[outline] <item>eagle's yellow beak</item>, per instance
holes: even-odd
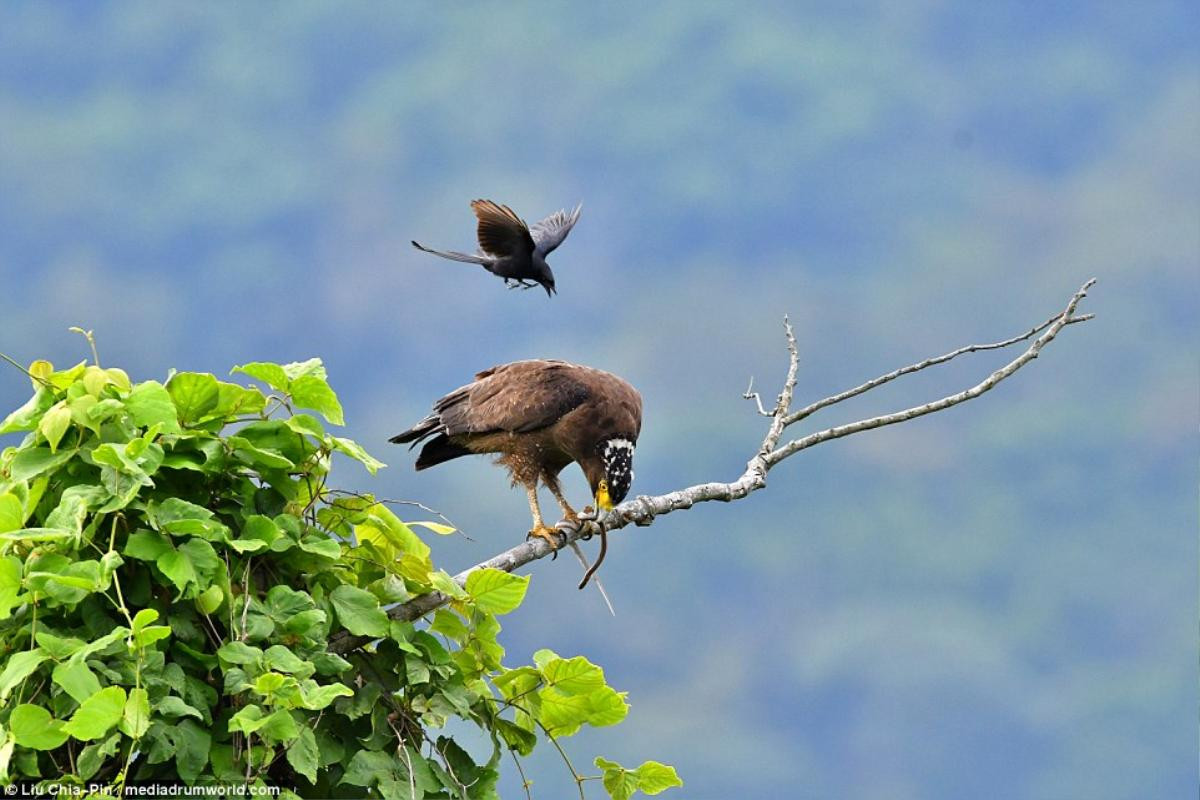
[[[597,488],[595,499],[597,509],[605,511],[611,511],[614,507],[609,494],[607,481],[601,480]]]

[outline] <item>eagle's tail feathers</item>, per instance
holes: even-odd
[[[444,433],[427,442],[422,449],[415,466],[418,471],[463,456],[473,454],[470,450],[460,445],[452,443]]]

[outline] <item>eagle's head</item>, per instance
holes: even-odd
[[[600,454],[603,465],[603,473],[592,487],[597,508],[608,511],[624,500],[628,493],[634,477],[633,460],[635,445],[633,441],[625,438],[612,438],[600,443]]]

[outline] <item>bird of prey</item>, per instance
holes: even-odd
[[[581,204],[569,213],[564,210],[557,211],[530,227],[509,207],[489,200],[477,199],[470,204],[478,220],[477,233],[479,248],[476,254],[430,249],[413,240],[412,245],[422,251],[457,261],[478,264],[503,279],[510,288],[530,288],[540,284],[550,297],[556,290],[554,276],[544,258],[562,243],[580,217]]]
[[[534,524],[528,535],[541,537],[557,550],[558,541],[555,530],[544,523],[536,495],[539,482],[547,487],[557,500],[567,520],[578,524],[579,518],[563,496],[557,475],[572,462],[578,463],[587,479],[596,507],[607,512],[626,497],[633,479],[633,457],[641,426],[642,398],[635,388],[619,377],[597,369],[556,360],[526,360],[493,367],[477,374],[474,381],[438,399],[431,413],[408,430],[389,439],[394,443],[424,444],[415,465],[418,471],[469,454],[498,454],[497,463],[507,467],[513,484],[525,487]],[[604,557],[606,543],[602,534],[600,556],[585,582]]]

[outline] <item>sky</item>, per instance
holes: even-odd
[[[1196,604],[1197,268],[1200,264],[1200,11],[1191,3],[754,3],[192,4],[185,3],[7,3],[0,19],[0,353],[72,364],[88,354],[73,325],[95,330],[102,360],[144,380],[178,369],[227,374],[235,363],[323,358],[347,412],[347,433],[391,466],[376,478],[342,463],[341,485],[432,505],[471,536],[432,541],[437,562],[454,573],[520,541],[529,523],[525,499],[483,458],[414,473],[412,454],[385,442],[479,369],[520,358],[556,356],[611,370],[640,388],[646,408],[633,492],[652,494],[739,475],[761,440],[764,422],[742,396],[750,377],[769,400],[787,370],[781,320],[788,314],[800,344],[799,405],[964,344],[1003,340],[1050,316],[1090,277],[1099,279],[1082,309],[1097,318],[1065,330],[1036,361],[983,398],[927,418],[807,449],[772,471],[767,489],[732,505],[709,504],[613,535],[602,576],[618,611],[610,618],[595,592],[577,592],[574,560],[535,563],[526,606],[504,621],[509,665],[527,662],[538,647],[590,657],[630,699],[628,721],[569,741],[574,759],[661,760],[679,768],[686,797],[1019,798],[1177,796],[1196,787]],[[560,293],[511,292],[479,269],[418,254],[408,242],[471,250],[474,197],[504,201],[530,221],[582,201],[582,220],[551,260]],[[909,378],[813,417],[798,434],[934,399],[978,382],[1012,355],[984,352]],[[539,748],[527,765],[538,797],[560,796],[574,785],[551,749]],[[0,370],[0,407],[24,402],[28,378]],[[568,496],[585,502],[582,475],[564,472]],[[519,780],[506,773],[502,796],[520,796]]]

